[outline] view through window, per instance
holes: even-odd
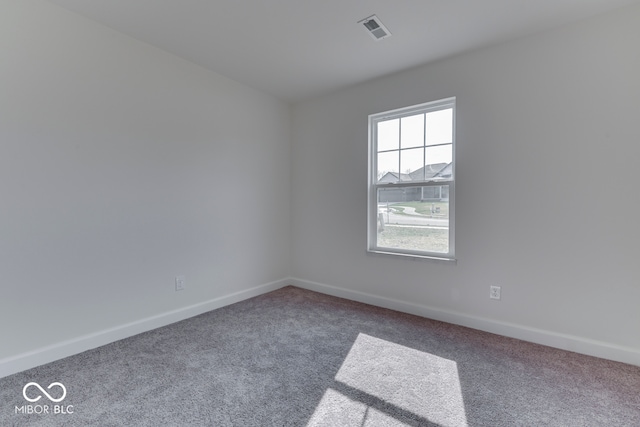
[[[454,223],[455,119],[455,98],[442,100],[369,116],[370,132],[369,239],[369,251],[454,259]]]

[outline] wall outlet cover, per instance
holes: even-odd
[[[178,291],[184,290],[186,286],[186,280],[185,276],[176,276],[175,281],[175,290]]]

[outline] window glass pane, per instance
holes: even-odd
[[[418,115],[410,116],[401,118],[401,148],[420,147],[424,145],[424,114],[420,114]]]
[[[424,152],[424,148],[420,147],[401,151],[400,157],[401,163],[400,162],[401,179],[402,181],[423,180]]]
[[[452,143],[453,137],[453,109],[446,109],[427,113],[426,116],[426,145],[430,145]]]
[[[377,158],[377,174],[378,182],[397,182],[399,179],[398,175],[399,169],[399,151],[390,151],[392,152],[378,153]]]
[[[377,122],[377,152],[389,150],[399,149],[399,119],[394,119],[392,120]]]
[[[451,143],[446,145],[430,147],[426,147],[426,164],[430,165],[433,164],[447,164],[452,162],[453,155]]]
[[[377,247],[382,248],[439,253],[445,254],[449,252],[449,189],[447,185],[441,186],[422,186],[399,188],[390,188],[378,189],[377,204],[378,209],[377,228]]]

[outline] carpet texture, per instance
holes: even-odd
[[[373,426],[617,426],[640,426],[640,367],[585,356],[358,303],[292,287],[286,288],[14,375],[0,379],[0,426]],[[67,389],[63,400],[56,403],[33,384],[24,390],[31,403],[23,395],[24,386],[35,381],[54,401],[63,397],[61,384]],[[28,414],[28,404],[35,411],[47,406],[50,413]]]

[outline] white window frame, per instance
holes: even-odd
[[[368,228],[367,251],[373,253],[406,256],[410,257],[450,261],[455,261],[455,190],[456,168],[456,97],[440,100],[393,110],[370,115],[368,119],[369,127],[369,139],[368,220]],[[386,183],[379,183],[377,174],[378,170],[377,159],[377,123],[383,121],[424,113],[448,109],[453,109],[452,136],[452,174],[450,180],[433,180]],[[406,249],[381,247],[377,246],[378,226],[378,190],[386,188],[427,187],[449,185],[449,230],[448,253],[421,251]]]

